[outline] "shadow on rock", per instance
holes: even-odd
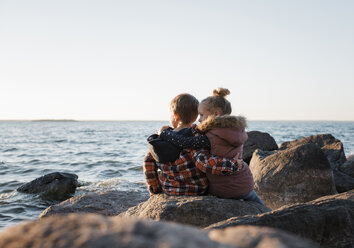
[[[260,149],[264,151],[269,151],[278,150],[278,146],[275,140],[270,134],[258,131],[249,131],[251,132],[247,132],[248,136],[248,138],[244,145],[243,150],[243,156],[242,156],[244,161],[249,164],[252,157],[253,152],[257,149]]]
[[[323,247],[353,247],[354,241],[354,189],[345,193],[329,196],[322,197],[310,202],[294,205],[285,206],[281,208],[268,213],[250,216],[237,217],[231,218],[227,220],[210,226],[205,229],[224,228],[241,225],[249,225],[264,226],[281,229],[314,241],[318,243]]]

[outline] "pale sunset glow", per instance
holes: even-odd
[[[1,0],[0,5],[0,120],[55,119],[100,120],[169,120],[169,101],[176,95],[183,92],[191,93],[201,100],[211,94],[213,89],[221,86],[230,89],[231,95],[227,97],[232,102],[233,114],[242,114],[250,120],[331,120],[354,121],[354,14],[354,1],[302,0],[298,1],[262,0],[250,1],[159,0],[147,1],[97,1],[75,0],[47,1]]]

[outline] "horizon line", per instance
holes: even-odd
[[[17,122],[15,121],[22,122],[74,122],[100,122],[98,121],[105,122],[135,122],[133,121],[142,122],[170,122],[167,120],[149,120],[127,119],[111,119],[113,120],[105,119],[0,119],[0,122]],[[261,121],[268,122],[266,121],[272,122],[270,121],[289,122],[354,122],[354,120],[304,120],[276,119],[272,120],[252,119],[248,119],[248,121]]]

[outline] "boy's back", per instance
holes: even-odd
[[[157,162],[152,154],[155,154],[160,161],[166,159],[167,156],[170,157],[175,156],[175,150],[167,152],[170,153],[166,156],[159,152],[158,149],[163,148],[159,146],[162,142],[158,141],[151,145],[150,151],[144,159],[144,165],[145,175],[148,185],[153,185],[149,190],[153,193],[157,193],[162,191],[167,194],[172,195],[201,195],[206,193],[208,185],[206,174],[197,168],[193,160],[191,150],[182,150],[178,148],[178,157],[172,162],[167,162],[165,163]],[[200,135],[192,128],[186,128],[176,132],[180,135],[189,136]],[[159,169],[158,175],[154,172]],[[160,182],[161,187],[158,186]],[[163,149],[166,150],[167,146]],[[157,180],[158,176],[159,183]]]
[[[149,150],[156,162],[163,163],[172,162],[178,159],[181,151],[182,151],[182,149],[167,141],[161,139],[158,134],[154,134],[150,136],[149,136],[147,140],[149,145]],[[189,137],[193,136],[192,132],[192,128],[184,128],[184,129],[177,131],[173,132],[184,137]]]

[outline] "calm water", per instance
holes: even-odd
[[[147,150],[146,137],[157,130],[160,126],[169,124],[166,122],[0,122],[0,229],[13,225],[23,220],[35,220],[44,209],[55,202],[47,202],[34,195],[23,194],[16,191],[19,186],[45,174],[57,171],[76,173],[79,177],[80,186],[74,195],[90,192],[95,192],[108,189],[146,191],[141,165],[142,160]],[[354,122],[250,122],[248,130],[256,130],[270,133],[275,139],[278,144],[287,141],[316,134],[330,133],[343,142],[345,150],[347,156],[354,153]]]

